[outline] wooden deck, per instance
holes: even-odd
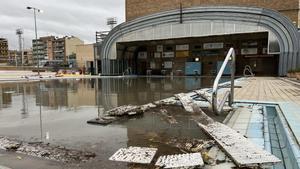
[[[284,78],[274,77],[253,77],[245,80],[242,85],[242,88],[239,88],[235,89],[235,100],[245,100],[258,101],[279,102],[291,102],[296,103],[300,105],[300,83]]]

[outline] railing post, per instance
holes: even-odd
[[[230,99],[229,102],[229,106],[233,106],[232,105],[234,101],[234,95],[235,83],[235,79],[236,63],[236,57],[234,49],[231,55],[231,91],[229,99]]]

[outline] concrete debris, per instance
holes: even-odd
[[[191,154],[184,154],[174,155],[160,156],[155,165],[164,168],[173,168],[188,167],[199,166],[203,166],[204,164],[202,157],[200,153],[193,153]]]
[[[88,124],[101,125],[107,125],[113,122],[115,118],[113,119],[108,118],[108,116],[104,116],[106,117],[97,118],[87,121]]]
[[[132,112],[138,109],[138,106],[126,105],[122,106],[121,106],[113,109],[106,112],[107,115],[112,116],[121,116],[128,115],[129,112]]]
[[[156,105],[152,103],[150,103],[140,106],[140,108],[142,111],[146,111],[152,108],[156,108],[157,106]]]
[[[72,150],[59,146],[53,146],[48,144],[40,143],[28,143],[15,140],[4,137],[0,137],[0,149],[8,151],[12,151],[23,154],[47,159],[57,161],[68,163],[72,163],[85,162],[97,156],[95,155],[97,154],[90,152],[86,152],[74,150]]]
[[[207,101],[211,104],[212,102],[212,95],[210,92],[209,94],[207,90],[195,90],[194,92],[196,93],[202,98]]]
[[[216,159],[216,163],[218,164],[226,162],[226,157],[225,153],[224,153],[220,150],[219,149]]]
[[[205,163],[206,164],[211,165],[215,165],[215,159],[211,158],[208,154],[208,152],[203,152],[202,155],[203,160]]]
[[[178,124],[177,120],[171,115],[170,115],[166,109],[160,109],[160,112],[165,118],[168,122],[168,123],[173,124]]]
[[[151,103],[148,104],[147,104],[140,106],[126,105],[115,108],[106,112],[106,115],[109,116],[119,116],[132,115],[136,115],[141,114],[148,110],[152,108],[154,108],[157,106]]]
[[[197,152],[204,152],[208,151],[211,147],[215,146],[215,141],[213,140],[207,140],[209,141],[196,139],[189,140],[173,139],[165,144],[179,148],[182,152],[196,153]]]
[[[149,164],[150,164],[156,153],[157,149],[157,148],[136,147],[130,147],[128,148],[122,148],[117,151],[114,155],[109,158],[109,160],[114,161],[126,162],[130,163]]]
[[[180,94],[176,94],[175,97],[177,97],[180,101],[182,104],[182,105],[187,112],[189,112],[193,113],[194,111],[192,106],[191,105],[193,104],[193,100],[186,94],[182,93]]]
[[[133,116],[137,115],[142,114],[146,111],[152,108],[154,108],[157,106],[155,105],[151,103],[140,106],[138,106],[126,105],[115,108],[106,112],[104,116],[100,117],[87,121],[88,124],[99,125],[107,125],[119,119],[119,117],[124,116]]]
[[[236,168],[235,164],[231,162],[227,162],[225,163],[217,164],[212,166],[210,165],[205,165],[204,169],[231,169]]]
[[[215,146],[213,147],[209,150],[208,155],[211,159],[216,159],[217,157],[218,151],[219,153],[219,148]]]
[[[180,106],[181,105],[180,101],[176,100],[176,98],[175,97],[172,97],[158,101],[154,102],[154,104],[158,105],[167,106],[172,105],[176,105]]]
[[[203,153],[203,158],[206,164],[212,165],[216,165],[221,163],[225,163],[226,161],[226,155],[217,147],[219,146],[214,146],[207,152]]]

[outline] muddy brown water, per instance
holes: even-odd
[[[167,107],[159,107],[153,110],[148,111],[144,115],[128,118],[124,118],[107,126],[98,126],[86,124],[86,121],[94,118],[105,111],[115,107],[128,104],[139,105],[163,99],[172,96],[177,93],[186,92],[205,87],[211,87],[213,80],[212,78],[206,78],[186,77],[184,78],[122,78],[100,79],[54,80],[41,82],[0,84],[0,136],[7,136],[30,142],[42,140],[47,143],[64,146],[71,149],[75,149],[91,151],[97,154],[96,158],[86,163],[62,165],[66,168],[69,166],[81,168],[99,168],[100,165],[104,168],[132,168],[136,165],[108,161],[108,158],[120,148],[131,146],[154,147],[159,148],[155,159],[160,155],[165,155],[177,153],[182,153],[175,145],[169,143],[176,141],[181,142],[186,139],[208,139],[196,125],[192,119],[194,115],[185,112],[182,108],[173,106]],[[170,124],[166,119],[158,110],[165,109],[177,120],[178,124]],[[206,111],[213,118],[220,121],[224,119],[224,116],[216,116]],[[142,168],[146,168],[150,166],[137,166]]]

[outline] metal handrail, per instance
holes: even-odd
[[[223,63],[221,68],[218,73],[217,77],[215,79],[213,87],[212,96],[212,108],[213,112],[219,115],[222,112],[224,104],[219,105],[218,102],[218,94],[219,82],[229,61],[230,59],[231,61],[231,86],[230,93],[228,96],[226,93],[224,99],[227,97],[229,98],[229,106],[232,106],[234,99],[234,85],[235,73],[235,69],[236,63],[235,65],[236,57],[234,49],[235,48],[230,48],[230,49]],[[222,102],[221,100],[222,103],[224,100]]]

